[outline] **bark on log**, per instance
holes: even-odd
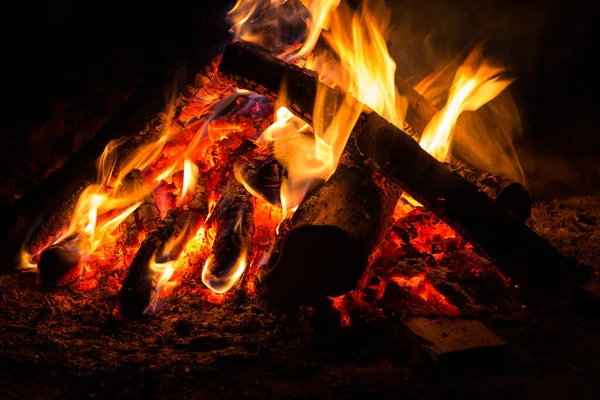
[[[202,281],[213,290],[219,293],[223,293],[229,290],[237,281],[242,276],[243,270],[239,263],[247,264],[247,254],[252,244],[254,232],[254,221],[253,216],[254,206],[252,196],[235,178],[231,176],[210,218],[216,227],[216,234],[211,255],[202,271]]]
[[[288,108],[306,121],[312,123],[313,104],[318,86],[324,86],[316,77],[314,72],[294,67],[276,58],[261,52],[258,47],[237,42],[227,47],[219,69],[240,87],[254,91],[275,100],[278,94],[281,83],[285,81],[287,85],[288,95],[285,100]],[[518,183],[487,173],[481,172],[453,156],[450,162],[455,169],[484,192],[494,200],[524,221],[531,215],[531,198],[525,187]],[[404,81],[399,81],[398,86],[399,92],[409,98],[409,104],[406,119],[416,135],[417,140],[437,110],[431,103],[417,92]],[[329,93],[340,102],[345,95],[330,88]]]
[[[564,256],[512,214],[496,204],[476,186],[438,161],[422,149],[410,136],[375,113],[362,115],[346,147],[346,151],[397,182],[415,199],[442,218],[465,237],[481,247],[497,264],[500,270],[521,286],[523,295],[530,304],[539,303],[560,305],[569,300],[591,273],[586,266],[576,267],[576,262]],[[311,124],[311,115],[319,83],[314,74],[295,66],[289,65],[269,55],[255,51],[243,44],[235,43],[227,47],[220,68],[221,72],[227,75],[241,87],[255,91],[275,99],[283,81],[287,82],[286,104],[291,111]],[[331,97],[340,102],[345,93],[325,87]]]
[[[359,163],[352,161],[342,162],[328,181],[317,188],[305,198],[278,237],[274,251],[267,265],[261,268],[258,273],[261,295],[268,301],[279,306],[294,306],[320,300],[325,296],[338,296],[354,289],[367,266],[369,256],[382,235],[387,231],[396,204],[402,192],[398,185],[386,179],[375,180],[369,170]]]
[[[158,224],[157,228],[148,234],[131,263],[119,295],[120,311],[125,315],[131,317],[140,317],[156,297],[156,287],[159,277],[151,268],[153,262],[161,264],[176,260],[189,240],[193,238],[200,226],[204,221],[208,213],[208,194],[205,188],[205,183],[203,179],[199,179],[192,199],[184,205],[170,210],[167,214]]]
[[[522,221],[526,221],[531,215],[532,200],[530,195],[526,188],[520,183],[499,176],[491,173],[484,172],[473,167],[453,156],[447,165],[449,169],[456,172],[469,181],[474,184],[484,193],[494,200],[494,203],[510,212]]]

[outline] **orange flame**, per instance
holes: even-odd
[[[450,89],[447,103],[433,118],[426,127],[420,141],[420,146],[440,161],[447,161],[452,143],[454,128],[459,117],[463,111],[475,111],[496,97],[511,84],[513,80],[502,79],[498,76],[506,69],[490,65],[487,61],[480,58],[478,52],[473,52],[458,70]]]

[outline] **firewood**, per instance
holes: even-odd
[[[268,301],[281,306],[294,306],[320,300],[325,296],[339,296],[355,288],[367,265],[370,254],[390,224],[394,208],[401,194],[399,186],[385,179],[375,179],[369,170],[356,161],[346,161],[340,164],[331,178],[308,195],[282,230],[268,264],[259,270],[258,277],[262,296]]]
[[[423,150],[412,138],[399,128],[392,125],[376,113],[370,112],[361,116],[346,146],[346,152],[362,160],[368,165],[397,182],[414,198],[487,253],[496,263],[500,270],[523,288],[521,292],[529,303],[562,304],[571,299],[591,273],[587,267],[576,268],[576,262],[564,256],[512,214],[501,207],[475,185],[450,169]],[[346,94],[321,84],[314,74],[239,43],[227,46],[219,69],[240,86],[268,96],[274,100],[283,82],[287,82],[287,95],[284,101],[288,108],[297,115],[310,123],[318,85],[323,85],[331,99],[341,102]]]
[[[85,239],[81,235],[75,234],[56,244],[49,247],[41,253],[38,265],[38,282],[44,286],[49,287],[61,287],[68,286],[79,280],[82,270],[80,251],[81,244]]]
[[[253,211],[254,207],[252,195],[246,191],[243,185],[231,176],[210,218],[216,228],[216,234],[211,255],[202,273],[202,281],[212,289],[218,292],[226,292],[236,280],[233,276],[240,275],[243,271],[238,269],[241,262],[247,263],[247,260],[241,260],[247,256],[253,240],[254,228]]]
[[[227,47],[219,69],[240,87],[262,94],[273,100],[277,98],[281,84],[285,81],[288,94],[284,100],[289,109],[307,122],[312,124],[312,110],[318,86],[325,87],[331,97],[341,103],[345,93],[328,88],[317,79],[314,72],[292,66],[249,45],[238,42]],[[531,199],[529,193],[522,184],[488,173],[481,172],[452,155],[450,162],[453,168],[478,187],[500,205],[519,217],[524,221],[529,217],[531,210]],[[412,88],[404,81],[399,81],[399,92],[409,98],[409,105],[406,118],[417,140],[421,135],[427,124],[438,110],[431,103]]]
[[[208,214],[208,196],[203,179],[199,178],[194,192],[190,200],[185,204],[170,210],[164,218],[157,224],[157,228],[150,232],[138,250],[131,263],[119,295],[120,311],[125,315],[132,317],[140,317],[158,294],[155,287],[160,277],[151,269],[153,263],[163,264],[172,261],[176,261],[187,243],[196,233]]]
[[[491,173],[484,172],[475,168],[455,157],[451,157],[451,161],[447,164],[449,169],[459,174],[464,178],[476,185],[479,189],[490,197],[498,205],[511,213],[522,221],[526,221],[531,214],[532,200],[530,195],[526,188],[520,183],[499,176]]]

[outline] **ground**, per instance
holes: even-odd
[[[475,315],[509,344],[505,358],[486,365],[455,365],[450,368],[436,367],[421,353],[400,322],[400,315],[371,319],[356,318],[350,326],[340,326],[338,314],[329,308],[286,313],[269,308],[254,297],[239,295],[216,307],[189,292],[182,292],[154,317],[138,321],[126,320],[113,313],[114,293],[102,288],[84,292],[73,289],[42,291],[36,286],[33,274],[0,276],[0,398],[17,399],[68,398],[257,398],[432,398],[509,398],[583,399],[595,397],[595,384],[600,375],[600,315],[593,306],[580,305],[560,312],[501,305],[480,311]],[[530,222],[535,230],[568,255],[596,268],[600,267],[600,197],[574,197],[570,199],[536,203]],[[597,274],[589,286],[592,291]]]

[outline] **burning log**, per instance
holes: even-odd
[[[148,234],[131,263],[119,295],[121,311],[124,315],[135,317],[141,316],[149,306],[158,300],[159,293],[156,292],[159,275],[153,270],[153,266],[176,261],[187,243],[196,233],[208,214],[208,194],[203,179],[199,179],[191,199],[184,205],[170,210],[164,218],[157,224],[157,228]]]
[[[309,123],[312,123],[312,110],[318,86],[326,86],[317,80],[315,73],[292,66],[249,45],[237,41],[227,47],[219,68],[221,72],[227,75],[240,87],[254,91],[275,100],[282,82],[287,82],[288,95],[285,100],[289,109]],[[483,191],[501,206],[517,216],[523,221],[527,219],[531,212],[531,196],[522,184],[488,173],[477,170],[455,157],[451,157],[450,163],[452,168]],[[404,81],[399,81],[399,92],[408,97],[409,105],[406,119],[418,139],[433,116],[437,113],[437,109]],[[341,102],[346,94],[328,88],[330,94]]]
[[[70,285],[76,282],[80,277],[82,271],[80,251],[82,244],[85,240],[82,235],[76,234],[69,237],[57,244],[51,246],[42,252],[38,264],[38,280],[43,286],[50,287],[61,287]]]
[[[481,247],[497,264],[500,270],[521,286],[524,297],[531,303],[565,304],[589,276],[589,268],[575,268],[575,262],[564,256],[512,214],[498,205],[475,185],[427,153],[412,138],[399,128],[392,125],[376,113],[361,116],[346,146],[346,151],[397,182],[414,198],[442,218],[465,237]],[[314,106],[318,85],[323,85],[331,99],[336,99],[340,103],[346,94],[328,87],[318,81],[315,74],[284,62],[240,43],[233,43],[226,48],[220,67],[221,72],[229,76],[241,87],[261,93],[275,99],[283,82],[287,82],[287,96],[284,100],[288,108],[307,122],[312,123],[311,111]]]
[[[296,305],[320,300],[325,296],[339,296],[355,288],[367,265],[369,256],[382,235],[387,231],[394,208],[401,194],[399,186],[385,179],[376,180],[364,166],[354,161],[347,161],[340,164],[330,179],[307,196],[284,228],[276,243],[274,252],[267,265],[260,269],[258,273],[262,295],[269,301],[279,305]]]
[[[254,207],[252,195],[246,191],[243,185],[231,176],[210,218],[216,224],[216,234],[211,256],[207,259],[202,272],[202,279],[205,284],[217,293],[223,293],[227,291],[236,283],[243,273],[246,267],[248,250],[252,244],[254,232],[254,224],[253,213]]]

